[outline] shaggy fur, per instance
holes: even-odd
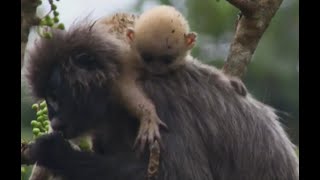
[[[227,77],[215,68],[201,68],[196,61],[188,61],[184,66],[171,73],[161,76],[145,75],[142,83],[144,90],[155,104],[160,117],[170,128],[170,132],[162,132],[162,137],[165,149],[161,154],[159,180],[299,180],[298,159],[294,152],[294,147],[279,123],[278,118],[273,109],[250,96],[244,97],[236,93],[230,84]],[[110,80],[118,76],[121,68],[117,62],[122,46],[116,43],[112,38],[102,38],[87,26],[81,26],[67,32],[54,32],[52,41],[42,40],[33,53],[29,62],[27,78],[35,97],[48,99],[48,108],[51,102],[58,104],[60,108],[49,107],[49,115],[50,119],[58,119],[64,126],[63,134],[67,139],[90,133],[93,137],[93,145],[94,153],[77,151],[72,149],[59,133],[54,133],[41,137],[31,146],[32,158],[41,166],[66,179],[89,180],[113,180],[117,179],[128,180],[140,180],[145,177],[148,157],[144,155],[138,158],[132,149],[139,122],[131,116],[112,94]],[[87,58],[78,60],[77,55],[87,53]],[[90,68],[82,65],[90,63]]]

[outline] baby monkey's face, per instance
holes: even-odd
[[[153,52],[145,51],[140,51],[139,54],[142,61],[146,67],[147,70],[152,73],[156,74],[160,74],[168,72],[170,70],[170,66],[175,63],[175,62],[179,56],[178,54],[158,54]]]
[[[180,32],[180,33],[174,32],[176,33],[169,32],[159,31],[147,29],[142,34],[139,30],[137,33],[134,29],[129,28],[127,32],[127,36],[132,50],[137,52],[140,58],[144,65],[146,70],[154,74],[162,74],[172,70],[183,63],[186,57],[195,44],[196,40],[196,33],[193,32],[189,33]]]

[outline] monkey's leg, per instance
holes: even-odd
[[[153,103],[146,95],[143,91],[133,79],[135,78],[126,78],[128,79],[119,81],[119,88],[124,104],[130,113],[136,117],[140,122],[139,130],[134,146],[136,148],[139,144],[140,153],[143,151],[146,143],[150,144],[157,140],[161,142],[159,127],[161,126],[167,129],[167,125],[158,117],[155,107]]]

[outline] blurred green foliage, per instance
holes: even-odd
[[[299,145],[299,75],[297,68],[299,58],[298,47],[299,38],[298,34],[299,30],[299,11],[298,0],[284,0],[279,10],[261,40],[250,64],[246,75],[244,81],[250,91],[256,98],[265,103],[272,106],[279,111],[280,119],[295,144]],[[204,62],[221,68],[227,55],[229,46],[235,29],[235,21],[239,11],[225,1],[209,0],[155,0],[154,3],[163,4],[170,4],[176,7],[186,16],[190,23],[191,29],[199,34],[198,43],[196,47],[193,51],[193,55]],[[36,118],[31,106],[35,102],[27,95],[24,81],[21,82],[21,129],[23,139],[32,139],[32,132],[30,124],[31,120]],[[141,12],[147,0],[137,0],[136,6],[128,10],[132,11]]]

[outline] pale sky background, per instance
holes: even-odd
[[[60,22],[64,23],[66,29],[75,21],[90,15],[90,17],[96,19],[103,16],[109,15],[115,12],[129,12],[134,13],[133,8],[137,2],[137,0],[60,0],[59,2],[55,2],[58,8],[57,9],[60,14],[59,16]],[[37,15],[42,18],[46,13],[50,11],[50,6],[48,1],[44,0],[42,4],[37,8]],[[30,32],[28,44],[27,49],[31,48],[37,35],[35,32]],[[142,10],[147,9],[153,6],[157,5],[157,2],[151,0],[143,4]],[[26,53],[27,56],[27,50]]]
[[[123,11],[128,12],[132,11],[133,7],[137,2],[137,0],[61,0],[58,2],[56,4],[60,13],[60,20],[65,24],[66,28],[73,22],[78,18],[84,17],[90,14],[94,18],[98,18],[102,16],[108,15],[115,12]],[[38,8],[38,14],[41,18],[42,11],[48,12],[50,9],[48,2],[46,2]],[[148,8],[148,6],[153,6],[157,4],[152,0],[145,4],[144,8]]]

